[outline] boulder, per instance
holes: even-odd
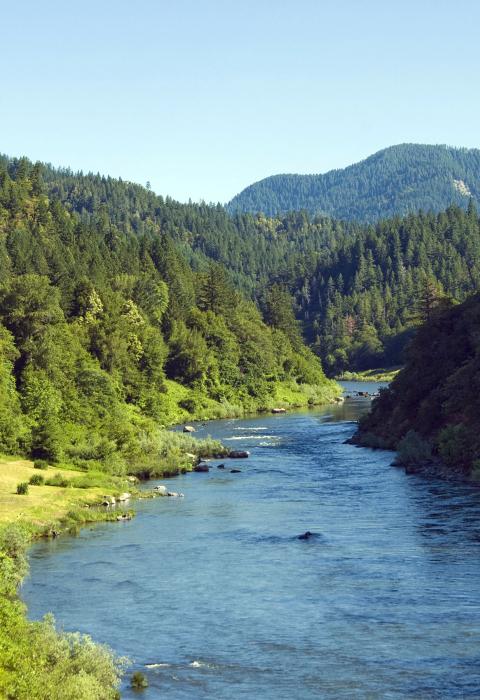
[[[166,496],[168,493],[167,488],[163,485],[156,485],[153,490],[156,494],[162,496]]]
[[[123,502],[128,500],[131,498],[131,494],[127,492],[120,494],[117,498],[117,499],[119,502]]]
[[[284,408],[273,408],[271,412],[275,414],[286,413],[286,409]]]
[[[240,450],[233,450],[229,452],[228,457],[237,459],[238,458],[248,458],[250,453],[248,451]]]
[[[219,464],[218,466],[217,464],[217,469],[225,469],[225,465],[223,464]]]
[[[135,476],[133,475],[129,475],[127,479],[129,483],[136,483],[138,482],[138,478]]]
[[[193,426],[187,425],[185,425],[183,429],[183,432],[186,433],[192,433],[196,432],[196,430]]]
[[[230,473],[241,473],[241,470],[239,469],[232,469],[231,468]]]
[[[115,497],[114,497],[110,495],[103,495],[102,498],[102,505],[106,506],[115,505],[116,501]]]
[[[184,496],[184,494],[183,493],[175,492],[167,492],[167,496],[170,497],[176,497],[183,498]]]
[[[209,472],[209,466],[205,463],[200,463],[195,466],[194,465],[193,471],[196,472],[204,473],[205,472]]]
[[[129,513],[124,513],[124,514],[117,516],[117,521],[123,521],[130,520],[132,519],[132,515]]]

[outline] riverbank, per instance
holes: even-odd
[[[167,427],[184,422],[213,420],[235,418],[240,418],[261,413],[267,413],[277,407],[284,408],[298,408],[319,406],[331,403],[341,395],[341,388],[335,379],[325,379],[320,385],[300,383],[293,380],[283,381],[278,381],[273,384],[271,393],[262,398],[251,396],[247,394],[243,395],[239,401],[223,400],[215,400],[193,389],[172,380],[165,380],[166,391],[162,403],[163,426]]]
[[[25,607],[18,598],[18,588],[27,572],[25,551],[31,541],[44,537],[56,538],[63,533],[76,534],[87,524],[105,521],[115,522],[130,519],[134,514],[123,501],[120,508],[102,507],[101,503],[128,493],[131,498],[151,498],[155,494],[140,491],[132,480],[133,476],[115,476],[99,471],[86,471],[67,465],[49,465],[15,457],[0,457],[0,593],[4,593],[0,609],[0,697],[14,697],[18,700],[49,700],[53,697],[52,682],[62,667],[62,688],[72,684],[78,697],[78,672],[82,674],[84,686],[82,697],[103,700],[115,700],[125,662],[107,648],[94,643],[90,638],[57,631],[52,617],[42,623],[28,622]],[[199,459],[211,456],[225,456],[230,450],[214,440],[198,440],[191,436],[176,432],[161,431],[157,464],[146,469],[143,464],[136,473],[143,478],[170,476],[191,471]],[[275,404],[262,412],[271,413],[273,408],[312,407],[312,396],[303,395],[302,402],[293,391],[275,398]],[[33,658],[32,638],[46,651]],[[340,393],[340,387],[331,383],[329,398],[336,398]],[[47,658],[53,646],[63,649],[61,662],[53,653]],[[80,651],[90,658],[78,662],[74,671],[74,661]],[[26,493],[16,492],[20,484],[26,485]]]
[[[389,467],[395,454],[379,450],[357,450],[345,444],[359,417],[371,407],[369,399],[355,397],[323,409],[208,423],[209,433],[225,445],[251,451],[248,461],[212,460],[210,473],[183,475],[164,485],[186,497],[138,501],[136,517],[126,525],[85,527],[75,539],[41,540],[30,552],[31,573],[21,592],[33,620],[54,609],[60,627],[87,632],[133,660],[121,686],[122,700],[135,700],[139,694],[128,686],[131,674],[138,669],[150,683],[144,697],[167,697],[171,700],[258,697],[267,700],[302,695],[303,700],[321,697],[349,700],[353,686],[360,697],[450,696],[474,694],[478,683],[474,648],[465,656],[465,641],[479,623],[472,604],[479,592],[478,492],[466,486],[405,476],[402,470]],[[306,542],[297,538],[307,530],[316,534]],[[242,473],[229,473],[237,465]]]
[[[347,371],[338,377],[336,377],[336,381],[348,381],[371,382],[392,382],[402,369],[401,365],[396,367],[382,368],[367,370],[360,372],[353,372]]]

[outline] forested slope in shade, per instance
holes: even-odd
[[[452,204],[465,205],[470,197],[480,203],[480,150],[447,147],[438,145],[402,144],[381,150],[365,160],[343,169],[333,170],[324,174],[308,175],[283,174],[269,177],[249,186],[231,200],[227,206],[228,212],[262,212],[269,216],[276,216],[289,211],[307,210],[311,215],[322,214],[335,218],[363,222],[373,222],[380,219],[422,210],[439,212]]]
[[[462,304],[448,308],[443,305],[431,308],[428,322],[419,329],[409,351],[409,360],[406,366],[373,404],[371,412],[361,422],[355,440],[366,445],[398,448],[401,462],[416,467],[440,461],[447,473],[459,473],[480,479],[480,295],[475,295]]]
[[[86,469],[96,465],[115,473],[149,468],[159,459],[163,439],[158,426],[194,415],[200,417],[227,416],[278,405],[318,403],[335,397],[339,387],[325,378],[319,360],[304,346],[294,320],[289,297],[279,288],[272,288],[264,308],[272,326],[267,326],[256,306],[234,289],[223,266],[211,264],[201,273],[194,273],[169,235],[129,234],[114,224],[106,211],[99,217],[83,217],[44,193],[40,168],[22,160],[0,170],[0,451],[72,463]]]
[[[331,251],[326,250],[317,263],[313,272],[296,281],[295,294],[298,317],[304,321],[307,337],[321,357],[325,369],[335,375],[347,370],[360,370],[404,364],[403,350],[421,316],[419,309],[425,296],[448,297],[460,302],[480,289],[480,219],[471,201],[466,211],[455,206],[439,214],[418,214],[384,221],[357,231],[354,237],[345,237],[341,245]]]

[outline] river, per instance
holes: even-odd
[[[249,460],[224,461],[227,468],[219,471],[216,460],[209,474],[189,474],[167,482],[168,487],[185,493],[185,499],[160,498],[136,503],[137,517],[130,522],[100,525],[82,530],[79,536],[38,543],[30,551],[31,574],[21,591],[33,619],[51,610],[63,628],[85,632],[133,660],[133,667],[146,673],[150,686],[140,697],[198,700],[289,700],[369,698],[480,698],[480,491],[466,485],[427,480],[390,466],[393,454],[343,444],[356,428],[353,422],[369,407],[369,399],[356,398],[338,406],[309,411],[208,423],[204,430],[233,448],[251,450]],[[372,385],[346,383],[349,394],[355,389],[372,391]],[[140,698],[128,688],[128,677],[122,689],[122,698]],[[308,540],[297,539],[306,529],[315,534]],[[243,470],[236,474],[228,471],[234,466]]]

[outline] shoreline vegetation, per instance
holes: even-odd
[[[173,476],[193,470],[196,464],[205,458],[226,456],[230,451],[211,438],[201,439],[178,432],[162,430],[163,444],[158,456],[156,468],[131,469],[131,474],[116,476],[100,470],[85,471],[72,464],[51,464],[42,459],[34,461],[13,456],[0,456],[0,697],[22,700],[75,700],[114,700],[120,697],[118,689],[120,681],[129,664],[128,659],[118,657],[107,646],[96,643],[87,635],[56,630],[54,616],[48,614],[41,622],[28,621],[26,607],[17,595],[22,581],[28,573],[27,549],[31,542],[42,537],[56,537],[64,533],[76,535],[81,527],[98,522],[120,522],[131,519],[136,514],[129,507],[133,499],[155,497],[155,492],[142,492],[137,485],[140,480]],[[288,408],[305,408],[338,400],[340,392],[335,382],[329,382],[323,395],[291,386],[282,388],[271,405],[256,413],[282,411]],[[194,422],[207,420],[207,416],[181,415]],[[239,408],[227,417],[236,417],[250,413]],[[115,500],[120,507],[105,505]]]
[[[478,343],[478,329],[480,325],[480,295],[477,294],[458,306],[439,299],[429,310],[424,325],[420,326],[409,348],[406,366],[372,404],[372,410],[360,420],[358,430],[349,442],[366,447],[397,450],[396,465],[405,467],[407,473],[419,473],[444,479],[459,480],[476,485],[480,485],[480,351]]]
[[[339,376],[335,377],[336,381],[346,381],[369,382],[387,382],[389,383],[394,380],[402,368],[399,366],[393,366],[395,367],[380,368],[361,371],[345,371]]]

